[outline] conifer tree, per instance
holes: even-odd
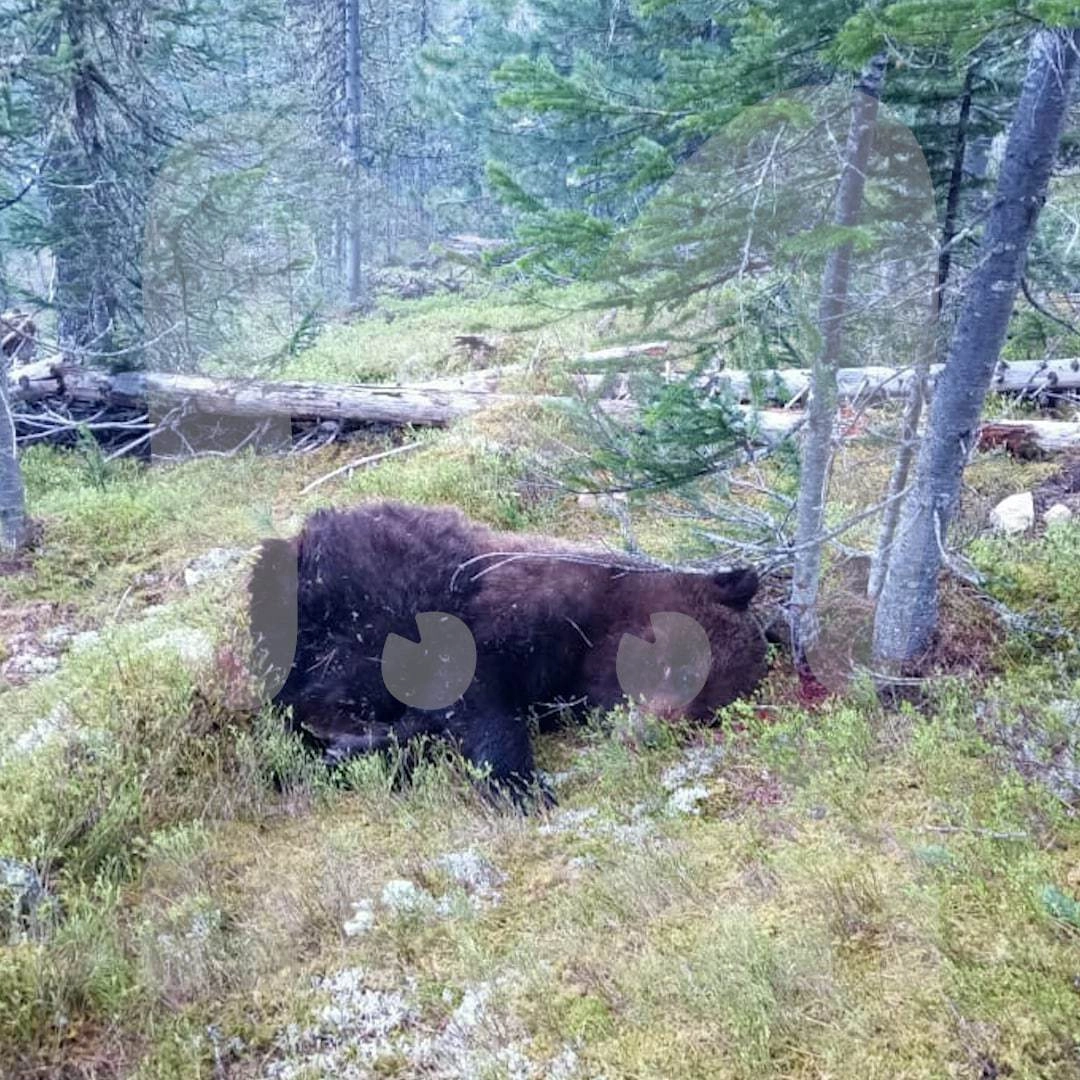
[[[967,281],[945,368],[935,390],[927,431],[917,463],[913,491],[906,503],[880,597],[874,635],[875,657],[887,672],[919,658],[930,644],[938,619],[938,579],[951,519],[955,513],[962,473],[969,455],[1021,281],[1028,249],[1043,205],[1080,64],[1080,30],[1041,29],[1032,39],[1028,70],[1011,129],[994,200],[981,241],[979,262]]]

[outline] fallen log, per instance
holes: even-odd
[[[148,372],[110,373],[80,366],[36,364],[19,370],[9,385],[12,401],[25,402],[53,398],[81,405],[123,408],[140,407],[159,417],[178,412],[259,419],[326,420],[397,426],[444,426],[488,407],[538,405],[567,406],[569,398],[408,385],[396,386],[359,384],[335,385],[304,382],[276,382]],[[785,438],[797,429],[802,422],[799,413],[763,409],[753,414],[754,441],[766,444]],[[606,413],[631,420],[636,411],[630,402],[608,401],[601,404]]]
[[[1048,420],[996,420],[984,423],[980,428],[978,445],[981,450],[1003,448],[1016,457],[1025,458],[1057,453],[1080,448],[1080,423]]]
[[[755,372],[721,369],[714,372],[705,372],[696,378],[702,388],[717,392],[725,390],[745,402],[753,400],[788,402],[800,399],[809,391],[811,375],[808,369],[774,369]],[[996,369],[991,388],[994,392],[1026,395],[1034,397],[1049,393],[1080,390],[1080,358],[1066,358],[1046,361],[1001,362]],[[915,375],[914,369],[883,366],[840,368],[837,373],[840,398],[864,400],[882,397],[895,398],[905,397]],[[570,367],[592,367],[598,363],[627,358],[601,353],[591,353],[579,358]],[[602,376],[584,374],[578,376],[586,387],[596,388]],[[939,364],[930,368],[931,390],[944,365]],[[645,352],[631,355],[662,356],[662,353]]]
[[[161,413],[183,405],[191,412],[244,417],[336,420],[401,425],[441,426],[486,407],[519,400],[516,396],[463,390],[358,384],[352,385],[224,379],[215,377],[153,372],[122,372],[114,374],[76,365],[54,365],[46,371],[41,364],[16,372],[10,392],[13,401],[30,401],[57,396],[71,402],[124,407],[147,406]]]
[[[76,365],[55,365],[42,362],[17,369],[8,386],[13,403],[54,398],[81,405],[146,410],[159,417],[173,412],[262,419],[327,420],[396,426],[444,426],[486,408],[503,406],[544,405],[566,406],[568,398],[427,385],[336,385],[302,382],[274,382],[148,372],[109,373]],[[1015,454],[1052,453],[1080,447],[1080,423],[1046,420],[988,421],[980,430],[980,447],[1003,446]],[[792,435],[804,420],[797,409],[745,409],[753,419],[754,442],[767,445]],[[611,416],[632,420],[636,408],[628,401],[603,401],[600,406]]]
[[[575,362],[582,365],[595,365],[642,357],[653,359],[666,357],[671,349],[671,342],[655,341],[628,345],[616,346],[583,354]]]
[[[704,392],[730,392],[744,402],[759,400],[764,402],[791,403],[801,401],[810,388],[810,371],[803,369],[754,371],[722,370],[697,376],[696,382]],[[1037,397],[1058,392],[1080,391],[1080,358],[1048,361],[1028,361],[999,364],[992,386],[994,392]],[[611,397],[626,396],[629,373],[616,365],[606,374],[579,369],[643,357],[650,359],[663,358],[662,343],[648,343],[634,349],[620,348],[587,354],[570,362],[567,369],[572,383],[585,392]],[[914,375],[913,369],[878,366],[843,368],[838,371],[838,389],[841,399],[858,401],[905,397]],[[418,384],[433,389],[465,389],[497,392],[505,380],[523,375],[526,369],[519,364],[500,368],[481,368],[458,375],[442,377]],[[942,365],[933,365],[930,375],[931,387],[942,369]],[[553,365],[551,372],[557,375],[560,369]]]

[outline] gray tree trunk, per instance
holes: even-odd
[[[938,623],[938,582],[946,533],[957,502],[963,469],[978,431],[984,401],[1004,342],[1030,242],[1045,196],[1076,76],[1080,31],[1040,30],[1033,39],[1027,73],[1009,137],[994,200],[980,248],[979,262],[968,280],[945,367],[934,394],[926,436],[919,452],[913,490],[905,503],[898,536],[878,604],[874,632],[874,657],[882,674],[893,673],[925,653]]]
[[[112,285],[113,257],[110,241],[115,238],[114,208],[107,197],[106,150],[100,125],[97,85],[82,54],[87,34],[88,13],[83,5],[69,5],[63,22],[77,60],[70,75],[69,131],[62,130],[51,139],[48,154],[54,181],[46,186],[51,229],[58,239],[51,245],[56,267],[57,336],[62,352],[76,360],[113,351],[113,323],[117,301]]]
[[[928,347],[919,358],[905,404],[901,427],[901,441],[890,477],[878,540],[872,562],[867,591],[871,599],[877,598],[881,592],[891,556],[904,499],[917,446],[918,432],[925,402],[930,366],[930,355]],[[938,295],[935,291],[935,306]]]
[[[7,376],[8,358],[0,351],[0,552],[11,553],[18,550],[24,542],[26,534],[25,496],[17,454],[15,425],[7,392],[8,382]]]
[[[838,399],[837,369],[841,359],[853,248],[850,242],[830,251],[824,273],[818,320],[822,341],[812,368],[812,394],[808,409],[806,433],[801,446],[800,481],[796,514],[795,561],[790,603],[790,616],[797,661],[802,660],[817,636],[817,604],[820,582],[824,512],[832,454],[832,445]],[[843,169],[839,183],[834,224],[849,228],[859,224],[866,178],[887,62],[885,55],[877,55],[870,61],[859,80],[854,94]]]
[[[928,390],[930,366],[929,340],[917,359],[915,377],[908,389],[901,429],[901,442],[891,473],[881,527],[872,563],[868,586],[868,596],[873,600],[879,596],[884,583],[903,506],[903,502],[918,444],[918,432]],[[952,248],[957,232],[964,159],[966,153],[977,64],[973,63],[967,69],[960,100],[950,176],[932,309],[935,320],[939,322],[944,309],[945,288],[949,278],[952,260]]]
[[[346,270],[348,303],[353,307],[361,307],[365,301],[362,268],[363,207],[360,187],[361,177],[361,59],[360,10],[359,0],[345,0],[344,18],[345,34],[345,147],[348,163],[348,215],[346,237]]]

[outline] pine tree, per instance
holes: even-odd
[[[954,514],[962,475],[1006,334],[1024,268],[1024,263],[1046,193],[1077,74],[1080,30],[1042,30],[1034,35],[1028,70],[1010,134],[993,204],[982,239],[978,263],[967,282],[945,369],[936,387],[926,436],[919,456],[912,495],[907,499],[880,597],[874,635],[875,657],[885,670],[894,670],[920,657],[929,646],[938,618],[938,578],[950,522]]]
[[[147,199],[158,166],[193,123],[234,103],[218,76],[236,68],[252,26],[261,26],[265,11],[259,0],[137,3],[127,0],[91,6],[74,0],[51,0],[42,4],[0,8],[0,38],[10,43],[14,62],[4,69],[5,92],[0,100],[0,203],[7,204],[0,235],[22,250],[48,250],[56,267],[53,293],[35,296],[23,287],[21,298],[55,311],[57,338],[63,353],[80,359],[132,354],[142,332],[140,253]]]

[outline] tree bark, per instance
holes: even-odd
[[[743,402],[759,401],[786,404],[806,393],[810,384],[810,372],[801,368],[763,372],[725,371],[716,376],[701,376],[700,387],[727,391]],[[1080,358],[1045,361],[1024,361],[998,366],[991,383],[992,391],[1036,397],[1048,393],[1080,390]],[[907,369],[873,366],[841,369],[837,372],[837,390],[840,401],[864,401],[905,397],[918,378],[918,368]],[[9,376],[9,391],[14,402],[62,395],[62,379],[72,386],[81,385],[79,371],[86,370],[88,380],[96,379],[95,369],[61,365],[44,360],[17,366]],[[539,374],[522,365],[506,365],[441,376],[408,384],[415,388],[431,390],[458,390],[496,394],[514,380]],[[597,392],[614,377],[617,387],[626,383],[630,375],[616,370],[610,374],[570,374],[570,381],[586,392]],[[930,389],[943,370],[944,365],[932,365],[928,375]],[[559,369],[553,366],[552,375],[559,375]]]
[[[160,416],[180,407],[192,413],[259,418],[324,419],[395,425],[442,426],[488,407],[507,405],[567,405],[568,399],[553,396],[501,393],[419,385],[390,386],[357,384],[347,385],[226,379],[168,373],[122,372],[113,374],[76,365],[47,365],[39,363],[20,370],[9,385],[13,400],[33,401],[56,397],[75,404],[147,409]],[[781,410],[766,410],[753,412],[758,443],[766,445],[791,435],[803,421],[800,413]],[[632,420],[636,411],[630,403],[610,401],[602,404],[607,413]]]
[[[14,419],[7,393],[8,383],[7,374],[8,358],[0,351],[0,552],[13,553],[23,545],[26,535],[25,494],[18,460]]]
[[[914,377],[907,394],[901,428],[901,440],[890,477],[885,506],[868,582],[868,597],[873,600],[877,599],[883,586],[918,444],[918,432],[928,391],[930,368],[930,340],[916,362]],[[971,63],[967,69],[961,95],[953,153],[932,307],[933,322],[939,325],[944,308],[945,289],[951,269],[953,242],[956,236],[965,158],[973,97],[973,87],[977,64]]]
[[[344,86],[345,94],[345,137],[348,166],[348,216],[346,238],[346,270],[348,303],[353,308],[361,308],[366,300],[362,270],[363,210],[360,187],[361,173],[361,62],[360,9],[359,0],[344,0],[345,56]]]
[[[919,426],[926,398],[929,370],[929,351],[917,367],[908,392],[901,425],[901,440],[891,472],[878,539],[872,560],[867,589],[868,596],[874,600],[880,595],[890,559],[917,446]],[[935,293],[935,308],[938,301]]]
[[[796,555],[790,599],[790,618],[796,661],[801,662],[818,634],[817,607],[822,555],[821,540],[838,401],[837,372],[841,358],[853,248],[849,242],[831,251],[826,262],[818,320],[822,341],[812,369],[812,394],[808,409],[807,430],[801,446],[800,480],[796,512]],[[859,223],[880,98],[888,59],[881,53],[870,61],[858,82],[855,92],[834,221],[837,226],[851,228]]]
[[[927,432],[918,457],[914,487],[905,504],[897,541],[878,603],[874,632],[874,653],[879,671],[888,676],[926,653],[936,629],[938,617],[938,580],[948,526],[955,511],[964,466],[977,437],[982,409],[1006,335],[1028,249],[1046,193],[1076,77],[1080,31],[1040,30],[1034,35],[1028,67],[975,270],[968,280],[944,371],[934,394]]]

